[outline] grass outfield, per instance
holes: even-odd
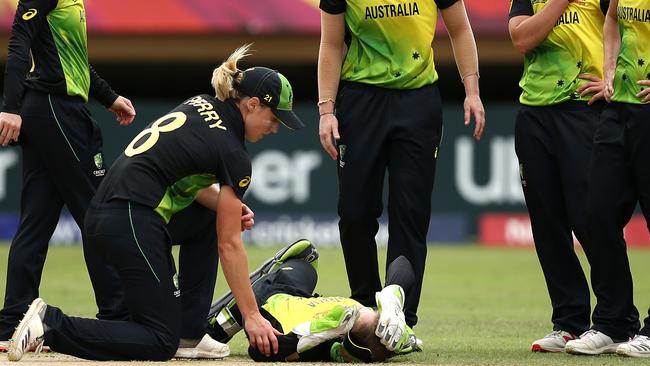
[[[486,249],[475,246],[430,246],[424,287],[419,311],[420,321],[415,331],[423,339],[425,352],[394,359],[399,362],[445,365],[587,365],[650,364],[637,359],[627,359],[614,356],[582,357],[559,354],[534,354],[529,351],[530,342],[550,331],[550,306],[540,268],[534,251],[526,249]],[[52,247],[50,251],[44,272],[41,295],[47,302],[60,307],[70,314],[88,316],[94,315],[94,301],[79,247]],[[336,249],[321,249],[320,280],[317,292],[324,295],[346,295],[348,290],[341,253]],[[634,250],[629,253],[636,281],[635,298],[644,317],[650,301],[650,251]],[[252,269],[275,252],[276,248],[249,248],[249,258]],[[243,361],[246,356],[246,343],[241,335],[231,341],[232,361]],[[4,290],[8,245],[0,245],[0,292]],[[220,274],[216,293],[221,294],[226,287]],[[385,255],[382,251],[382,262]]]

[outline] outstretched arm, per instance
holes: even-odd
[[[247,255],[241,237],[241,223],[242,203],[230,186],[221,186],[217,206],[217,219],[218,249],[222,268],[228,284],[236,300],[244,321],[244,327],[248,334],[250,344],[264,354],[268,356],[278,353],[278,344],[276,336],[282,334],[274,329],[268,321],[262,317],[256,302],[249,279]]]

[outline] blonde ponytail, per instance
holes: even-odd
[[[250,55],[249,51],[252,45],[253,44],[247,44],[237,49],[229,56],[227,60],[214,70],[212,76],[211,83],[216,93],[217,98],[222,101],[231,98],[237,99],[239,96],[237,92],[234,88],[234,84],[240,82],[243,77],[242,73],[237,67],[238,60]]]

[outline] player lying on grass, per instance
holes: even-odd
[[[317,281],[318,252],[308,240],[300,240],[284,248],[250,275],[254,293],[262,314],[282,335],[278,337],[279,353],[267,357],[251,346],[248,354],[254,361],[325,361],[348,362],[378,362],[393,356],[421,350],[412,330],[405,323],[403,310],[404,290],[409,288],[414,279],[413,270],[409,261],[403,256],[399,257],[390,264],[387,273],[386,287],[376,294],[378,310],[365,307],[353,299],[341,297],[323,297],[313,294]],[[231,294],[227,293],[212,306],[208,319],[208,334],[220,342],[227,342],[242,329],[242,318],[236,303]]]

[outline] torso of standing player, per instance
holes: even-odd
[[[27,84],[34,89],[50,92],[80,96],[87,101],[90,84],[90,78],[88,64],[86,14],[83,0],[59,0],[54,8],[47,13],[46,20],[49,30],[43,30],[31,44],[32,66],[27,77]],[[23,19],[39,16],[38,9],[31,9],[26,13],[22,15]]]
[[[522,103],[536,105],[548,105],[571,100],[588,100],[591,96],[580,97],[575,90],[587,81],[577,78],[581,74],[591,74],[602,79],[603,75],[603,50],[602,31],[605,17],[601,4],[602,0],[583,0],[582,3],[570,3],[564,12],[557,20],[553,28],[544,41],[525,55],[525,74],[520,84],[524,92],[521,98]],[[535,14],[543,10],[549,0],[530,0]]]
[[[402,89],[418,88],[433,83],[438,79],[433,60],[433,51],[431,47],[435,32],[438,10],[434,0],[347,0],[345,16],[348,51],[342,67],[341,79],[345,80],[365,83],[389,88]]]
[[[650,0],[618,0],[617,17],[621,39],[620,52],[617,61],[614,83],[614,94],[612,99],[617,102],[641,104],[641,100],[635,95],[646,87],[636,84],[640,80],[650,80]]]

